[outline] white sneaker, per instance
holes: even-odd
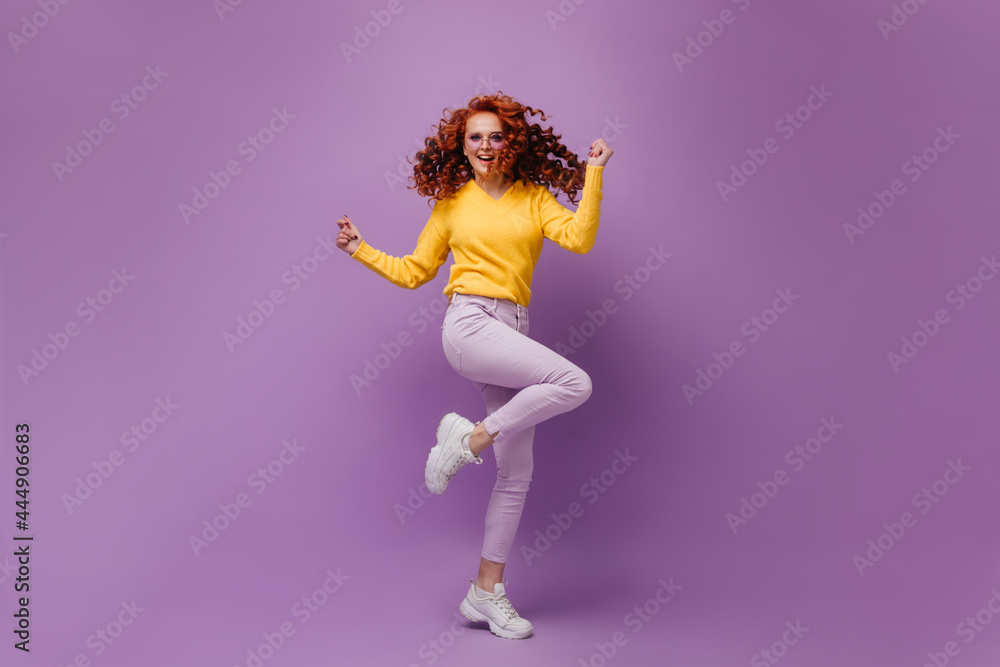
[[[512,606],[506,595],[504,583],[495,584],[494,593],[490,594],[479,589],[475,584],[475,580],[470,580],[471,585],[466,597],[461,604],[459,610],[463,615],[473,621],[487,622],[492,633],[502,638],[521,639],[530,636],[533,630],[532,624],[527,620],[519,616]]]
[[[469,448],[469,439],[475,427],[472,422],[456,413],[449,413],[442,418],[437,429],[437,444],[431,448],[425,468],[425,482],[429,491],[434,494],[442,494],[453,476],[463,467],[469,463],[482,464],[483,460],[478,456],[474,455]]]

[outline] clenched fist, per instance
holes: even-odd
[[[590,146],[588,165],[604,167],[614,152],[607,144],[604,139],[598,138]]]
[[[357,229],[345,214],[344,217],[336,221],[340,229],[336,242],[337,247],[352,255],[356,251],[363,239],[358,233]]]

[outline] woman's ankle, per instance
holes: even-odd
[[[490,594],[494,593],[495,584],[500,582],[487,582],[477,579],[475,582],[475,586],[480,590]]]
[[[494,442],[496,436],[490,436],[483,422],[479,422],[475,426],[473,431],[469,438],[469,446],[473,454],[477,456]]]
[[[478,457],[482,450],[489,446],[490,443],[484,427],[482,426],[482,422],[476,424],[472,433],[469,437],[469,446],[472,453]]]

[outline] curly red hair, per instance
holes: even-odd
[[[472,115],[482,112],[492,112],[498,116],[506,142],[504,148],[499,150],[493,168],[501,173],[505,182],[520,180],[562,190],[575,205],[575,195],[583,186],[587,165],[559,141],[562,137],[549,128],[542,128],[538,123],[528,123],[528,116],[538,115],[543,122],[549,118],[540,110],[523,105],[501,92],[492,95],[482,95],[472,98],[466,107],[455,110],[446,107],[442,121],[434,127],[438,133],[425,139],[425,149],[417,152],[414,167],[413,184],[407,189],[416,189],[420,195],[433,198],[427,204],[450,197],[473,176],[473,171],[463,151],[466,123]]]

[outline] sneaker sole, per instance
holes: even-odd
[[[525,633],[520,633],[503,629],[498,626],[491,620],[478,612],[470,605],[467,599],[461,603],[459,610],[461,614],[470,620],[476,622],[484,622],[488,623],[490,631],[495,635],[502,638],[515,639],[522,639],[531,636],[533,630],[529,630]]]

